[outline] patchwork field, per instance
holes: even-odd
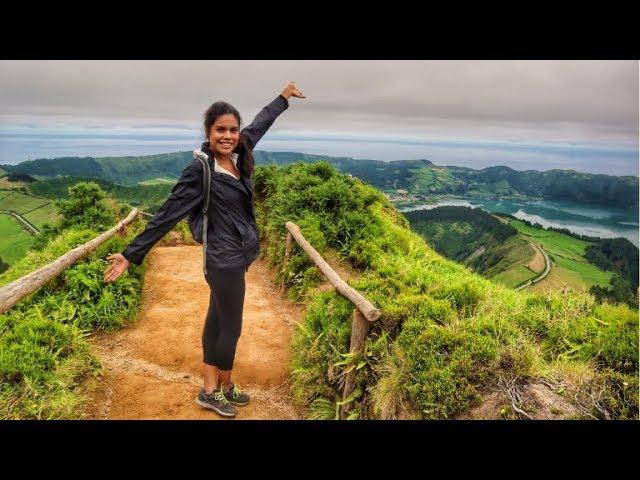
[[[22,214],[43,206],[44,205],[51,202],[51,200],[24,194],[19,192],[7,192],[7,194],[0,196],[0,210],[10,210],[20,214]]]
[[[508,287],[512,287],[516,286],[537,275],[537,274],[528,268],[521,265],[514,268],[500,273],[490,278],[490,280],[500,283]]]
[[[549,231],[531,227],[517,220],[511,220],[509,223],[547,251],[554,265],[549,276],[538,285],[534,290],[547,291],[550,286],[556,288],[587,289],[594,285],[607,286],[613,274],[602,270],[587,261],[584,256],[586,247],[592,243],[584,241],[559,232]]]
[[[12,264],[17,260],[23,257],[34,241],[33,237],[27,233],[18,220],[7,214],[0,214],[0,257],[5,263]]]
[[[508,222],[523,234],[533,238],[539,244],[549,253],[558,255],[570,259],[579,260],[584,260],[585,248],[592,243],[577,239],[559,232],[549,231],[537,228],[530,227],[522,222],[515,220]]]
[[[50,203],[36,209],[28,213],[22,215],[25,219],[36,227],[36,228],[41,229],[45,223],[51,224],[55,222],[59,217],[59,216],[53,203]]]
[[[13,192],[1,191],[5,195],[0,194],[0,210],[9,210],[17,213],[23,216],[28,222],[32,223],[35,227],[40,229],[46,223],[53,223],[57,218],[57,213],[54,205],[52,201],[48,199],[25,194],[18,192]]]

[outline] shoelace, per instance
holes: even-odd
[[[227,399],[223,392],[222,388],[219,390],[215,391],[214,395],[214,399],[220,401],[225,404],[229,404],[230,403]]]
[[[233,398],[237,398],[241,395],[242,391],[241,390],[238,386],[234,384],[233,386],[233,390],[232,392]]]

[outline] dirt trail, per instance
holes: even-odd
[[[194,399],[202,383],[201,370],[202,363],[201,334],[209,298],[209,288],[203,276],[201,246],[177,246],[173,247],[157,247],[150,253],[139,317],[133,325],[115,333],[103,333],[92,338],[94,349],[103,364],[104,374],[91,394],[86,412],[86,419],[223,419],[216,413],[196,405]],[[302,311],[284,298],[273,281],[273,275],[261,260],[256,260],[247,273],[242,335],[239,341],[234,368],[234,381],[253,396],[251,403],[239,409],[236,419],[295,419],[300,417],[290,398],[288,368],[290,342],[293,324],[301,319]]]

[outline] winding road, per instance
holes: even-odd
[[[515,288],[515,290],[520,290],[527,287],[532,285],[544,279],[549,274],[551,267],[551,261],[548,255],[542,247],[538,245],[531,241],[530,240],[530,244],[541,252],[544,257],[545,263],[545,270],[538,276],[534,278],[530,279],[525,283]]]

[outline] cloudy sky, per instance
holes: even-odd
[[[619,175],[638,175],[638,61],[178,61],[0,61],[0,163],[14,164],[29,159],[62,156],[97,156],[159,153],[197,148],[202,137],[201,115],[211,102],[224,99],[239,108],[245,124],[292,79],[308,98],[296,99],[257,146],[258,150],[291,151],[384,160],[427,158],[441,165],[462,165],[478,168],[494,165],[508,165],[517,170],[562,168]]]

